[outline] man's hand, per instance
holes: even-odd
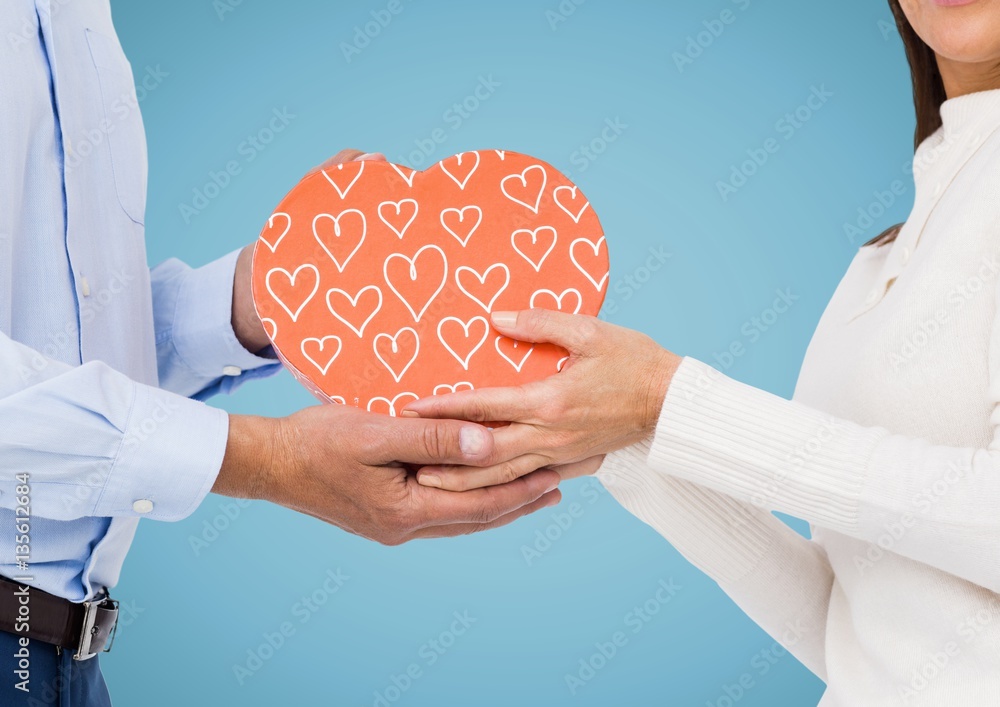
[[[253,304],[251,282],[252,259],[254,243],[243,249],[238,257],[234,279],[232,307],[232,326],[238,340],[248,351],[255,353],[263,349],[270,343]],[[359,150],[343,150],[312,170],[310,174],[337,164],[362,160],[385,161],[385,156],[379,153],[363,153]]]
[[[307,408],[283,420],[231,415],[229,440],[223,465],[212,491],[225,495],[267,500],[316,517],[350,532],[389,545],[397,545],[414,538],[452,536],[497,527],[560,501],[558,472],[545,470],[526,475],[508,484],[461,493],[421,486],[407,467],[431,464],[486,465],[497,463],[491,431],[477,424],[447,420],[400,419],[368,413],[355,408],[332,404]]]

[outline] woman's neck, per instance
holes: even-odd
[[[946,94],[949,99],[973,93],[1000,88],[1000,62],[994,61],[978,63],[959,62],[937,55],[937,62],[943,81]]]

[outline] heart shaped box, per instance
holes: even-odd
[[[421,171],[378,161],[350,162],[308,175],[286,195],[263,228],[254,251],[252,285],[254,304],[277,354],[297,379],[322,401],[342,403],[393,415],[419,397],[481,387],[516,385],[550,376],[560,370],[567,354],[556,345],[519,343],[501,335],[489,325],[489,312],[540,307],[596,316],[607,292],[609,266],[608,249],[598,217],[578,188],[554,167],[538,159],[508,151],[490,150],[457,154]]]

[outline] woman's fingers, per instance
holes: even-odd
[[[525,422],[539,420],[539,412],[546,402],[551,402],[553,391],[544,381],[521,386],[506,388],[487,388],[424,398],[408,405],[402,414],[408,416],[460,419],[483,422]],[[567,314],[541,309],[533,309],[516,312],[494,312],[491,316],[495,329],[512,338],[527,342],[556,344],[575,354],[589,354],[601,330],[602,323],[594,317]]]
[[[537,394],[530,385],[506,388],[485,388],[477,390],[423,398],[407,405],[401,414],[408,417],[443,418],[483,422],[521,421],[531,416],[536,405]]]
[[[595,317],[563,313],[544,309],[531,309],[514,312],[506,311],[499,311],[491,313],[491,320],[494,327],[506,336],[517,340],[536,343],[553,343],[566,349],[571,353],[581,353],[586,351],[589,345],[596,336],[601,324]]]
[[[430,466],[421,468],[417,474],[417,480],[421,485],[453,491],[465,491],[508,483],[544,467],[549,459],[536,454],[528,454],[497,465],[486,467],[452,466]]]
[[[544,428],[529,424],[513,423],[493,430],[492,449],[491,459],[505,461],[528,455],[543,455],[547,464],[558,464],[567,460],[565,456],[559,458],[560,454],[572,453],[565,439],[561,434],[557,437],[554,433]],[[468,462],[473,465],[478,462]]]

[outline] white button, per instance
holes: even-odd
[[[91,293],[88,279],[84,276],[80,276],[80,284],[81,292],[84,297],[89,297]]]
[[[147,499],[141,499],[134,502],[132,506],[134,512],[141,514],[147,514],[153,510],[153,503]]]
[[[879,294],[878,290],[872,290],[866,298],[865,303],[868,305],[872,305],[878,300]]]
[[[975,133],[970,139],[971,145],[976,146],[980,144],[982,140],[982,133]]]
[[[910,260],[911,252],[909,248],[904,245],[901,249],[901,255],[900,253],[901,263],[904,265]]]
[[[238,376],[242,374],[242,369],[236,366],[232,365],[226,365],[222,370],[223,375],[228,376]]]
[[[942,184],[939,181],[937,184],[936,182],[933,192],[933,197],[939,197],[943,190]]]
[[[73,156],[73,152],[72,148],[71,139],[67,136],[65,139],[65,150],[68,156]]]

